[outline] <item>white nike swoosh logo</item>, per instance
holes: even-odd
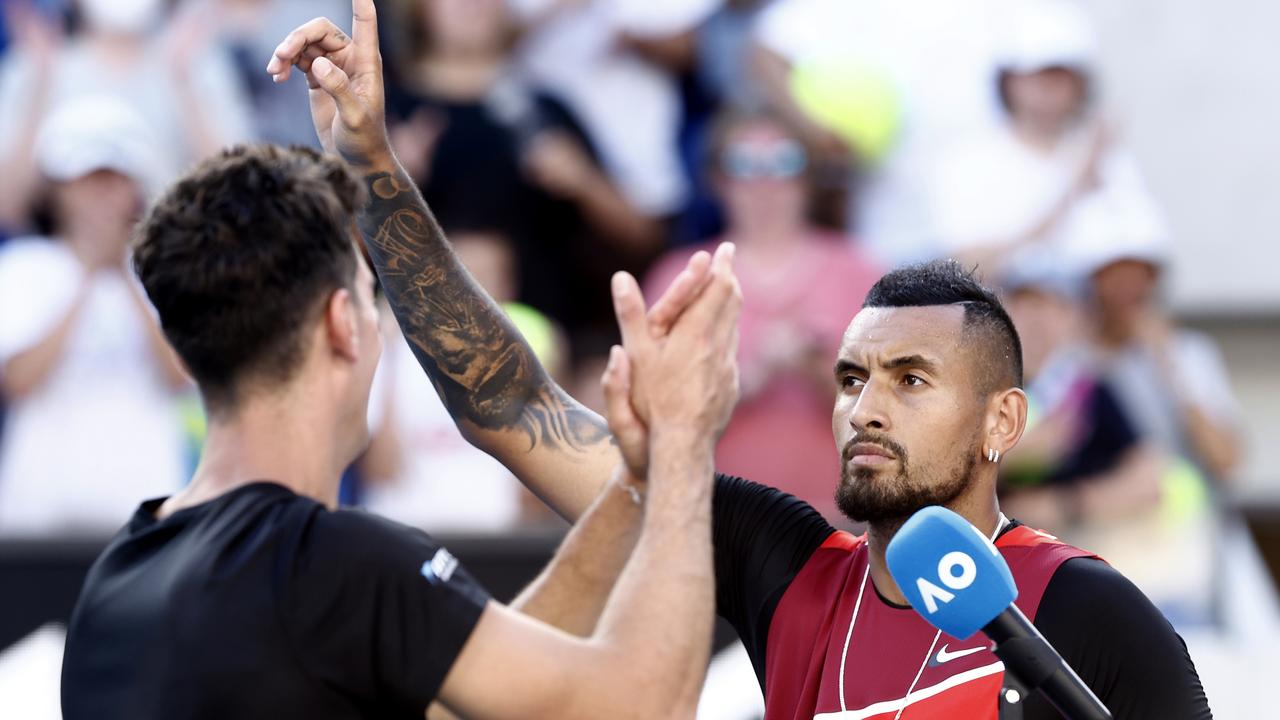
[[[941,664],[976,653],[989,649],[986,646],[973,648],[952,652],[948,652],[948,645],[944,644],[939,650],[936,657],[937,663]]]

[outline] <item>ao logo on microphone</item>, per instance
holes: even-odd
[[[990,540],[966,520],[955,513],[942,507],[928,507],[917,512],[903,525],[886,549],[886,559],[891,575],[908,601],[930,623],[957,639],[967,639],[1013,602],[1017,595],[1017,589],[1008,566]]]
[[[917,587],[923,599],[924,606],[929,615],[938,612],[938,603],[948,603],[954,599],[955,595],[952,591],[964,590],[972,585],[977,575],[977,569],[973,558],[964,552],[952,551],[944,555],[937,565],[937,576],[943,586],[951,590],[945,589],[923,577],[916,578]]]

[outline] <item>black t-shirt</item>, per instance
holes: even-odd
[[[63,666],[62,699],[64,718],[98,720],[160,718],[421,718],[474,627],[489,597],[449,554],[424,533],[360,511],[328,509],[281,486],[266,482],[243,486],[202,505],[180,510],[162,521],[154,518],[160,500],[145,502],[90,569],[70,623]]]
[[[1150,601],[1125,577],[1106,564],[1090,558],[1076,558],[1063,563],[1048,582],[1033,624],[1118,718],[1158,718],[1170,720],[1211,717],[1204,691],[1184,642]],[[745,645],[763,687],[767,637],[772,616],[788,586],[834,529],[817,511],[799,499],[775,489],[740,479],[717,475],[713,505],[713,529],[718,612],[736,628]],[[1023,704],[1023,720],[1055,719],[1060,717],[1037,692]]]
[[[1140,444],[1141,438],[1122,408],[1114,393],[1106,382],[1096,381],[1090,390],[1082,409],[1083,417],[1080,422],[1081,434],[1049,475],[1045,482],[1062,485],[1074,483],[1113,469],[1128,451]]]

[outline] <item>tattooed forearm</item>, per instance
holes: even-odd
[[[371,256],[396,317],[418,359],[434,383],[451,415],[486,430],[516,429],[528,435],[531,448],[540,444],[578,448],[604,441],[609,433],[600,419],[574,402],[551,380],[508,317],[467,273],[451,250],[441,230],[411,180],[401,171],[372,173],[364,177],[371,200],[358,219]]]

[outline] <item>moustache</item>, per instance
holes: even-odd
[[[900,445],[885,435],[864,431],[860,431],[844,445],[841,454],[843,463],[847,463],[853,458],[855,445],[864,444],[874,445],[884,450],[905,465],[906,459],[906,450]]]

